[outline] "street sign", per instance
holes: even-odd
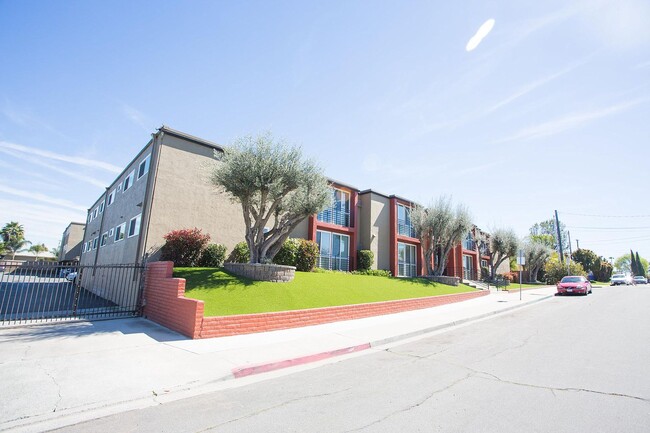
[[[522,266],[525,265],[525,259],[524,255],[523,250],[520,250],[517,259],[517,264]]]

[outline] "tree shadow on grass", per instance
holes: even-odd
[[[222,268],[180,268],[174,270],[174,278],[186,278],[186,293],[196,289],[214,289],[230,291],[234,291],[246,287],[254,286],[255,281],[244,277],[238,276],[229,272]]]

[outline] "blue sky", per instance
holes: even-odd
[[[644,0],[536,1],[376,1],[342,2],[0,1],[0,225],[14,219],[24,224],[28,240],[55,247],[69,221],[83,221],[88,208],[161,124],[226,145],[242,135],[267,131],[302,146],[305,154],[319,161],[329,176],[361,188],[402,196],[426,204],[443,193],[470,207],[475,223],[483,228],[512,227],[522,237],[533,223],[550,218],[556,208],[575,241],[603,256],[619,256],[633,249],[650,259],[650,3]],[[495,25],[473,51],[465,50],[469,40],[489,18]]]

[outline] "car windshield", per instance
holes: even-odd
[[[616,274],[611,277],[613,278],[625,278],[625,275],[623,274]]]
[[[568,276],[570,277],[566,277],[562,278],[561,282],[564,283],[571,283],[580,282],[582,281],[582,277]]]

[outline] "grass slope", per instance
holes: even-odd
[[[432,282],[425,279],[405,279],[349,274],[338,272],[311,273],[297,272],[294,281],[287,283],[278,283],[254,281],[232,275],[221,269],[209,268],[175,268],[174,277],[186,279],[186,297],[205,301],[205,316],[218,316],[292,310],[374,302],[422,297],[467,292],[476,290],[463,284],[455,287]]]

